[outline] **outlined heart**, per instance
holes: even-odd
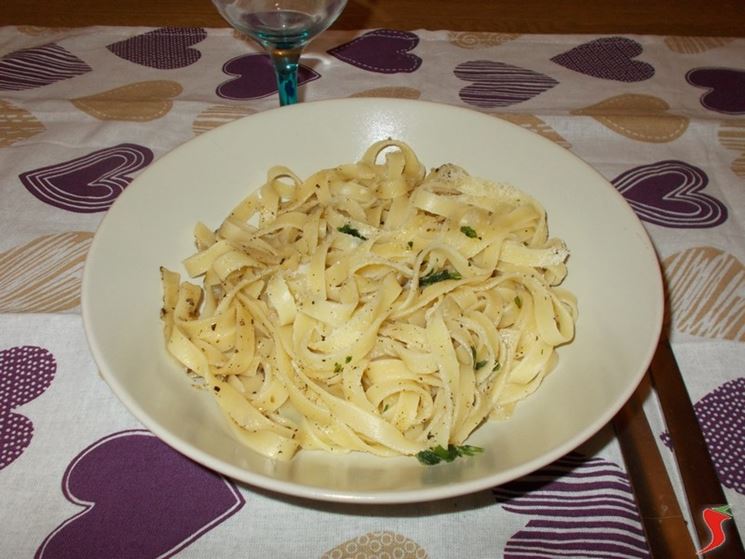
[[[9,146],[16,143],[24,141],[44,131],[45,127],[35,116],[28,111],[7,101],[0,100],[0,148]]]
[[[693,406],[718,476],[723,486],[731,489],[745,496],[745,378],[740,377],[725,383],[706,395]],[[660,437],[666,446],[673,449],[669,435],[666,431]]]
[[[192,47],[204,40],[207,36],[206,30],[202,28],[195,28],[163,27],[108,45],[107,49],[122,59],[141,65],[153,68],[165,70],[182,68],[195,63],[201,58],[201,52]]]
[[[711,196],[701,192],[707,186],[709,179],[705,172],[699,168],[681,161],[667,160],[630,169],[611,181],[635,211],[639,218],[647,222],[666,227],[677,228],[710,228],[724,223],[728,217],[728,212],[723,203]]]
[[[550,556],[575,557],[605,557],[612,548],[615,557],[650,558],[648,547],[634,495],[626,475],[618,465],[601,458],[588,458],[576,452],[572,452],[549,465],[524,477],[493,489],[494,495],[506,511],[531,517],[526,526],[510,537],[503,551],[503,557],[537,557]]]
[[[19,91],[37,88],[82,75],[91,71],[91,67],[82,60],[68,51],[63,47],[54,43],[41,46],[15,51],[0,58],[0,91]]]
[[[171,557],[237,512],[246,503],[235,485],[217,474],[198,465],[161,442],[152,434],[143,430],[132,430],[112,434],[94,443],[76,456],[66,469],[62,484],[65,497],[73,503],[85,507],[81,512],[65,521],[46,537],[36,553],[35,559],[50,559],[84,557],[153,559]]]
[[[571,111],[573,115],[589,116],[615,132],[633,140],[655,143],[661,143],[673,141],[685,133],[688,127],[689,121],[687,117],[671,114],[667,112],[670,108],[669,104],[662,99],[654,96],[641,94],[622,94],[601,101],[589,106]]]
[[[159,118],[167,114],[173,106],[173,98],[182,93],[183,89],[179,82],[164,80],[153,80],[133,83],[91,95],[70,100],[72,104],[80,110],[100,120],[129,121],[145,122]]]
[[[81,281],[85,260],[94,233],[80,231],[41,236],[21,245],[0,253],[0,312],[7,313],[30,312],[62,312],[76,308],[79,304]]]
[[[378,29],[366,33],[348,42],[326,51],[331,55],[351,65],[371,72],[384,73],[409,73],[414,72],[422,65],[422,58],[410,52],[419,44],[419,37],[412,32],[389,29]]]
[[[745,342],[745,268],[738,258],[717,248],[704,246],[691,248],[671,255],[663,260],[662,265],[665,274],[668,297],[668,305],[674,329],[695,336]]]
[[[222,69],[224,73],[235,78],[223,82],[217,87],[216,94],[222,98],[232,100],[243,100],[264,98],[276,94],[278,90],[275,74],[270,58],[265,54],[249,54],[236,57],[225,63]],[[320,78],[322,76],[308,67],[301,64],[298,67],[298,86]]]
[[[532,70],[500,62],[488,60],[474,60],[459,64],[454,70],[455,76],[462,80],[474,83],[461,89],[458,95],[465,103],[479,107],[488,108],[509,106],[529,100],[542,93],[556,86],[559,82],[550,77]]]
[[[521,36],[520,34],[508,33],[486,32],[467,32],[448,32],[448,41],[455,46],[465,49],[476,49],[494,47],[513,40]]]
[[[255,114],[258,110],[242,105],[233,105],[221,104],[211,106],[199,113],[192,124],[192,130],[194,135],[198,135],[243,117]]]
[[[644,52],[641,44],[634,40],[623,37],[608,37],[593,40],[582,44],[556,56],[550,59],[555,63],[574,71],[598,78],[626,82],[636,82],[650,79],[655,73],[654,67],[646,62],[633,60]]]
[[[51,384],[54,378],[57,366],[53,355],[46,349],[35,346],[17,346],[0,352],[0,471],[19,457],[30,444],[33,434],[33,422],[23,415],[13,412],[14,409],[40,396]]]
[[[99,150],[78,158],[22,173],[19,178],[28,191],[41,201],[58,208],[79,213],[93,213],[107,210],[132,179],[131,174],[144,168],[153,160],[153,152],[148,148],[134,144],[121,144],[116,146]]]
[[[68,27],[52,27],[42,26],[20,25],[15,27],[17,31],[29,36],[36,37],[60,34],[65,34],[74,28]]]
[[[704,67],[690,70],[686,75],[686,79],[689,84],[708,90],[700,98],[701,105],[710,110],[721,113],[735,115],[745,114],[745,70],[729,68]]]
[[[390,98],[413,99],[419,99],[421,96],[421,92],[417,89],[409,87],[398,87],[393,86],[389,87],[382,87],[364,90],[350,95],[348,97],[355,98],[363,97],[366,98],[370,97],[375,98]]]
[[[729,37],[707,37],[685,36],[669,36],[664,39],[664,43],[671,51],[682,54],[696,54],[704,52],[727,45],[736,39]]]
[[[740,153],[733,162],[730,167],[735,175],[745,179],[745,119],[731,119],[721,122],[718,134],[719,143],[724,147]]]
[[[571,144],[560,134],[543,120],[535,115],[524,113],[490,113],[494,116],[520,126],[556,143],[567,149],[571,149]]]

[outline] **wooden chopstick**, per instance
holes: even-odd
[[[644,386],[637,389],[629,400],[613,419],[613,426],[620,444],[629,477],[638,506],[652,557],[656,559],[688,559],[696,557],[696,550],[667,471],[642,406]]]
[[[690,513],[693,520],[701,547],[708,543],[710,533],[704,522],[702,514],[706,508],[726,505],[727,501],[711,458],[691,401],[678,366],[668,340],[662,337],[650,367],[651,376],[663,413],[672,445],[674,455],[683,484]],[[729,520],[724,527],[726,535],[725,543],[717,549],[705,554],[704,558],[739,559],[745,558],[745,550],[734,520]]]

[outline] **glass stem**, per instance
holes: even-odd
[[[302,48],[277,49],[273,49],[270,51],[277,81],[280,103],[283,106],[297,103],[298,75],[298,64]]]

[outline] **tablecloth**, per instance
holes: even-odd
[[[276,88],[266,55],[229,29],[101,27],[67,29],[8,27],[0,29],[0,556],[17,558],[283,557],[335,558],[648,557],[648,549],[619,448],[609,427],[552,465],[515,482],[467,496],[416,505],[362,506],[314,502],[273,494],[226,479],[195,464],[157,440],[130,415],[100,377],[84,338],[78,294],[86,253],[98,223],[118,194],[144,169],[173,148],[218,125],[277,105]],[[621,192],[650,233],[665,275],[670,338],[737,524],[745,531],[745,374],[745,272],[745,39],[603,35],[532,35],[377,29],[327,32],[313,42],[301,61],[301,101],[356,96],[420,99],[467,107],[509,120],[557,142],[596,168]],[[676,488],[681,491],[661,414],[652,392],[645,406]]]

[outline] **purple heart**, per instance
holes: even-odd
[[[378,29],[364,34],[351,41],[330,49],[328,53],[339,59],[352,65],[372,72],[387,73],[414,72],[419,68],[422,62],[421,58],[408,52],[414,49],[419,43],[419,37],[414,33],[389,29]]]
[[[201,57],[201,53],[197,50],[190,47],[204,40],[208,33],[202,28],[186,28],[164,27],[108,45],[106,48],[119,57],[137,64],[158,69],[176,69],[188,66],[198,61]]]
[[[730,488],[745,496],[745,378],[741,377],[725,383],[705,396],[693,406],[702,430],[713,462],[721,482],[725,487]],[[669,433],[665,432],[660,436],[665,445],[672,449]]]
[[[692,85],[708,89],[708,92],[702,95],[700,102],[706,108],[717,112],[736,115],[745,114],[745,71],[736,69],[722,68],[698,68],[689,71],[686,75],[686,80]]]
[[[57,44],[52,43],[42,46],[16,51],[0,58],[0,90],[11,90],[18,91],[36,88],[81,75],[91,71],[90,66]]]
[[[134,144],[120,144],[120,145],[95,151],[82,157],[23,173],[19,177],[27,190],[40,200],[58,208],[80,213],[89,213],[105,211],[132,180],[129,174],[144,168],[153,160],[153,153],[150,149]]]
[[[277,93],[278,87],[272,63],[268,55],[262,54],[249,54],[234,58],[225,63],[223,67],[223,72],[236,78],[224,82],[217,87],[216,94],[220,97],[231,100],[242,100],[263,98]],[[320,78],[320,74],[305,66],[298,65],[298,86]]]
[[[0,352],[0,469],[7,466],[20,456],[30,443],[33,433],[33,424],[27,417],[12,412],[13,409],[38,397],[50,386],[56,372],[56,363],[52,354],[46,349],[34,346],[18,346]]]
[[[722,224],[728,217],[727,208],[716,198],[700,192],[708,183],[708,178],[703,170],[682,161],[669,160],[633,168],[623,173],[612,181],[617,190],[621,193],[642,220],[665,227],[694,228],[708,228]]]
[[[654,67],[644,62],[631,60],[641,54],[643,50],[641,44],[636,41],[622,37],[610,37],[597,39],[580,45],[551,59],[555,63],[577,72],[599,78],[627,82],[636,82],[646,80],[652,77],[655,72]]]
[[[534,71],[500,62],[485,60],[475,60],[460,64],[453,70],[457,78],[474,83],[460,90],[459,96],[466,103],[480,107],[503,107],[526,101],[555,86],[559,83],[552,78]]]
[[[521,557],[555,556],[570,557],[649,557],[649,550],[632,490],[626,475],[617,464],[598,458],[588,458],[573,452],[548,466],[519,480],[494,488],[493,492],[505,510],[533,517],[524,528],[513,535],[506,544],[503,556],[507,559]]]
[[[69,465],[64,475],[62,486],[66,498],[85,509],[63,523],[47,536],[37,551],[34,559],[52,559],[96,557],[113,559],[135,557],[144,559],[171,557],[238,511],[246,503],[234,485],[220,476],[196,464],[167,446],[146,430],[116,432],[98,441],[81,452]]]

